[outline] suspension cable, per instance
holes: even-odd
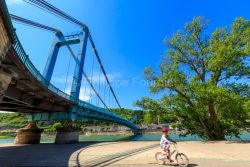
[[[106,99],[106,82],[104,82],[104,102]]]
[[[95,63],[94,62],[94,56],[92,56],[92,63],[91,76],[91,83],[93,83],[93,72]],[[90,90],[90,94],[91,96],[89,97],[92,97],[91,88]],[[94,100],[93,99],[93,101],[94,101]]]
[[[117,103],[119,108],[122,109],[120,104],[116,96],[112,87],[108,78],[105,70],[102,63],[98,53],[96,49],[92,38],[89,32],[89,39],[91,44],[93,48],[93,50],[97,58],[99,64],[104,75],[106,80],[113,95],[115,99],[116,103]]]
[[[83,71],[83,76],[84,76],[91,87],[92,89],[95,93],[104,106],[105,108],[109,110],[109,108],[105,103],[104,101],[96,90],[92,83],[93,83],[88,77],[86,73]],[[76,57],[77,56],[73,53],[75,52],[70,52],[70,54],[72,57]],[[92,67],[92,79],[93,77],[93,65]]]
[[[19,22],[24,24],[29,25],[40,28],[46,30],[54,32],[60,32],[60,30],[44,25],[30,20],[24,18],[11,14],[10,15],[11,19],[14,21]]]
[[[109,93],[108,95],[109,99],[109,108],[111,108],[110,99],[110,90],[108,91]]]
[[[101,68],[99,72],[99,76],[98,81],[99,79],[98,86],[98,92],[100,92],[100,81],[101,77],[100,79],[101,73]],[[98,101],[98,106],[99,104],[99,99]]]
[[[24,18],[11,14],[10,13],[11,19],[12,19],[17,22],[20,23],[22,23],[26,25],[31,25],[31,26],[39,28],[53,32],[60,32],[60,30],[46,26]],[[71,59],[71,57],[72,55],[75,59],[76,56],[75,56],[73,51],[69,45],[67,45],[68,51],[69,49],[70,55],[71,55],[69,60],[69,63],[67,73],[66,82],[64,88],[64,92],[66,89],[66,87],[68,78],[69,70]],[[85,72],[83,72],[83,74],[91,86],[91,87],[97,95],[100,100],[107,109],[109,108],[107,106],[101,98],[99,94],[97,92],[92,84],[91,82],[90,84],[90,79],[89,81]]]
[[[83,74],[85,78],[86,78],[92,89],[95,93],[99,99],[105,107],[106,108],[109,110],[109,108],[108,107],[100,96],[98,92],[96,90],[93,85],[90,81],[88,77],[84,71],[83,70]]]
[[[65,92],[68,80],[68,77],[70,68],[71,60],[71,56],[69,56],[69,61],[67,71],[66,82],[65,83],[64,92]]]
[[[89,31],[87,26],[83,23],[69,15],[57,8],[50,4],[44,0],[23,0],[26,2],[31,4],[35,4],[35,6],[39,6],[39,8],[42,8],[46,10],[51,13],[53,13],[60,17],[61,18],[65,19],[73,23],[78,25],[86,31],[84,32],[88,32],[88,36],[92,46],[94,50],[94,52],[96,56],[103,73],[111,91],[115,99],[115,100],[118,105],[120,109],[122,109],[118,100],[111,85],[106,73],[103,66],[100,58],[97,51],[95,46],[91,35]]]
[[[87,86],[85,80],[87,79],[83,78],[85,79],[84,82],[84,101],[87,101]]]
[[[52,12],[72,22],[75,24],[79,25],[80,26],[84,29],[86,30],[88,29],[86,25],[78,20],[67,14],[61,10],[55,7],[49,3],[44,0],[24,0],[24,1],[29,3],[29,2],[39,6],[45,9],[50,12]]]

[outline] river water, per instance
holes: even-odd
[[[81,135],[79,139],[81,140],[79,141],[159,141],[161,137],[161,134],[142,134],[144,135],[132,136],[113,135],[106,136],[96,135],[87,136]],[[194,135],[188,135],[185,137],[183,137],[177,134],[171,134],[170,137],[171,138],[176,141],[200,141],[204,140],[199,137]],[[250,140],[250,133],[248,132],[242,132],[240,136],[240,139],[235,137],[226,137],[227,140]],[[48,143],[53,143],[55,139],[55,137],[42,137],[41,142]],[[0,144],[3,143],[13,143],[14,139],[15,138],[9,138],[7,139],[0,139]]]

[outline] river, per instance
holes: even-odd
[[[144,135],[132,136],[114,135],[105,136],[99,135],[93,135],[89,136],[81,135],[79,139],[81,141],[159,141],[161,137],[161,134],[142,134]],[[199,137],[194,135],[188,135],[185,137],[183,137],[177,134],[171,134],[170,136],[173,140],[178,141],[199,141],[204,140]],[[227,140],[250,140],[250,133],[248,132],[242,132],[240,136],[240,139],[235,137],[226,137]],[[41,142],[46,143],[53,143],[55,139],[55,137],[42,137]],[[8,138],[6,139],[0,139],[0,144],[3,143],[13,143],[14,139],[15,138]]]

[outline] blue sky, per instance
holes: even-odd
[[[154,98],[159,97],[156,95],[151,95],[143,79],[143,70],[146,66],[151,65],[155,67],[159,65],[160,59],[165,53],[166,47],[163,41],[165,37],[171,37],[178,29],[182,29],[187,21],[191,21],[194,16],[203,16],[209,19],[209,27],[207,33],[211,33],[215,28],[230,25],[236,17],[242,16],[250,20],[250,14],[249,10],[250,0],[210,0],[205,1],[191,0],[187,1],[179,0],[59,0],[49,0],[50,3],[83,22],[88,25],[89,28],[107,73],[114,85],[114,89],[120,102],[122,107],[135,108],[132,103],[144,96],[150,96]],[[18,24],[14,24],[18,35],[27,53],[37,68],[42,72],[53,41],[54,35],[53,33],[30,27]],[[59,18],[47,13],[20,0],[6,0],[10,13],[27,18],[40,23],[53,27],[61,29],[64,33],[68,33],[81,30],[76,26],[71,24]],[[68,83],[65,87],[69,58],[69,52],[63,47],[59,53],[58,59],[53,76],[52,82],[59,88],[68,92],[70,87],[70,79],[73,74],[73,70],[74,62],[72,61],[69,71]],[[85,64],[87,73],[90,74],[93,54],[88,50]],[[89,100],[93,97],[91,91],[88,94],[88,89],[82,88],[82,99]],[[96,85],[98,88],[99,69],[95,68],[93,77]],[[101,93],[108,102],[107,93],[103,92]],[[72,46],[75,52],[77,52],[78,46]],[[95,101],[93,98],[91,102]]]

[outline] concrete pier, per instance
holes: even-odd
[[[15,144],[39,144],[40,142],[41,136],[41,132],[42,134],[43,130],[38,128],[35,122],[31,121],[27,126],[23,128],[16,131],[17,135],[16,133],[16,137],[14,143]]]
[[[73,125],[73,120],[70,119],[66,121],[63,127],[57,128],[57,131],[55,140],[55,144],[61,144],[74,143],[78,143],[79,141],[79,133],[81,130],[81,128],[75,127]]]
[[[65,128],[66,127],[57,129],[56,137],[55,140],[55,144],[61,144],[74,143],[78,143],[79,141],[79,132],[82,130],[79,128],[73,127],[69,127]]]

